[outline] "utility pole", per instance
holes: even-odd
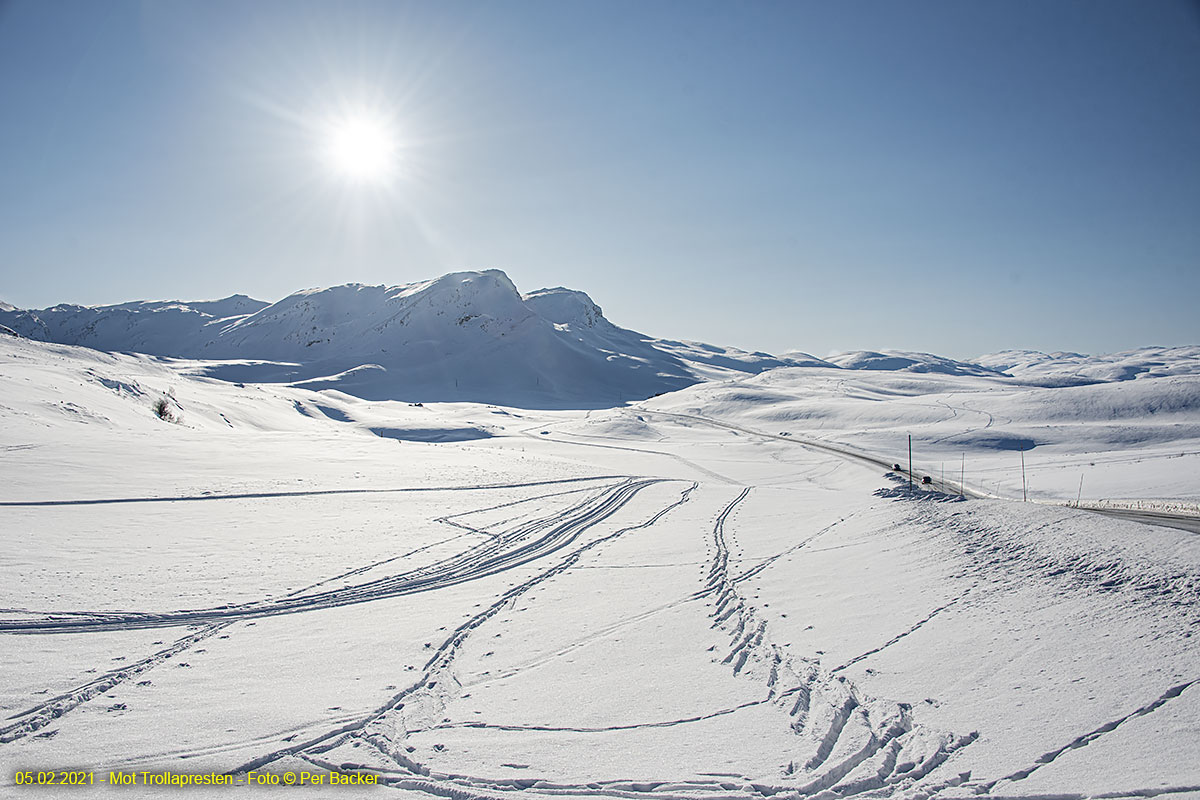
[[[908,469],[909,485],[910,491],[913,487],[912,466],[912,439],[911,434],[908,437],[908,458],[909,464]]]
[[[1021,457],[1022,478],[1023,496],[1023,502],[1027,502],[1027,489],[1024,458],[1023,456],[1024,452],[1023,446],[1020,451]]]

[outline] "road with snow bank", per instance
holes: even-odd
[[[1011,499],[970,488],[963,484],[930,476],[931,484],[923,484],[924,473],[910,472],[903,467],[903,461],[891,460],[844,446],[789,434],[773,434],[699,415],[647,410],[639,408],[637,413],[693,421],[750,435],[783,442],[812,450],[828,453],[860,463],[864,463],[912,479],[914,488],[924,490],[924,485],[942,493],[981,499]],[[1193,515],[1125,509],[1101,509],[1075,505],[1068,502],[1052,503],[1045,501],[1029,501],[1051,505],[1064,506],[1139,523],[1200,533],[1200,518]],[[893,469],[896,464],[901,464],[900,469]]]

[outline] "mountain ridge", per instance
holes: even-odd
[[[231,381],[288,383],[308,388],[335,389],[367,399],[397,399],[415,402],[462,400],[530,407],[602,407],[661,394],[704,381],[744,377],[780,367],[968,375],[1049,387],[1200,373],[1200,347],[1146,348],[1102,356],[1006,349],[965,362],[927,353],[895,350],[838,352],[821,359],[799,350],[776,355],[696,342],[656,338],[614,325],[586,292],[559,286],[522,293],[502,270],[459,271],[431,279],[393,286],[356,283],[297,291],[272,304],[240,294],[209,301],[134,301],[108,306],[56,305],[39,311],[0,306],[0,325],[30,339],[111,351],[198,360],[197,374]]]
[[[155,356],[237,362],[197,365],[199,373],[228,380],[286,382],[313,388],[338,389],[367,399],[468,400],[534,407],[605,405],[643,398],[723,375],[750,374],[790,363],[767,355],[691,343],[661,341],[612,324],[585,292],[558,287],[522,294],[500,269],[450,273],[435,279],[393,286],[350,283],[332,287],[300,290],[270,305],[239,294],[213,302],[137,301],[113,306],[89,307],[63,304],[46,309],[0,312],[0,323],[31,339],[112,351],[134,351]]]

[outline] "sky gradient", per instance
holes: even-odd
[[[81,2],[0,0],[0,299],[25,307],[151,299],[211,299],[239,292],[274,301],[298,289],[351,282],[400,284],[463,269],[503,268],[524,292],[558,284],[587,291],[615,323],[651,334],[778,352],[895,348],[966,357],[1005,348],[1107,352],[1144,345],[1200,343],[1200,7],[1184,0],[985,2],[551,2]],[[397,132],[401,160],[394,180],[368,185],[346,182],[321,157],[330,120],[360,110],[388,118]]]

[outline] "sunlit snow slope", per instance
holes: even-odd
[[[231,774],[234,787],[186,790],[187,796],[538,800],[564,797],[728,800],[870,798],[1193,798],[1200,793],[1200,536],[1066,507],[908,490],[899,474],[835,448],[891,456],[911,427],[924,468],[939,436],[970,441],[971,469],[1006,437],[1058,437],[1025,453],[1032,462],[1045,450],[1109,465],[1112,490],[1148,497],[1147,447],[1187,451],[1169,467],[1186,477],[1168,497],[1195,497],[1195,379],[1180,375],[1069,389],[1014,388],[1009,378],[811,367],[698,386],[618,409],[545,411],[479,404],[370,401],[341,392],[198,378],[206,363],[115,354],[0,335],[0,521],[0,796],[179,798],[175,787],[105,787],[110,772]],[[381,787],[249,786],[256,773],[371,776]],[[17,771],[94,771],[95,786],[17,787]],[[1121,438],[1122,425],[1150,438]]]

